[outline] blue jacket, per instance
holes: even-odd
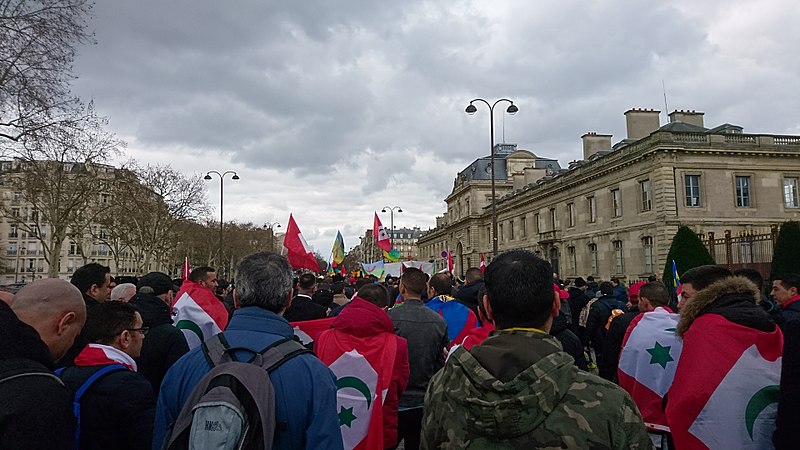
[[[331,371],[311,353],[292,358],[273,371],[271,377],[276,395],[276,417],[278,426],[273,449],[339,449],[343,447],[337,410],[335,377]],[[210,368],[199,346],[183,356],[167,373],[163,381],[157,405],[153,439],[153,450],[161,449],[162,444],[194,387]],[[242,347],[258,351],[279,340],[293,335],[293,329],[284,318],[259,307],[248,307],[236,310],[224,334],[231,347]],[[237,357],[245,359],[248,352],[237,353]]]

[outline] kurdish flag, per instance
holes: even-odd
[[[332,252],[332,266],[339,266],[344,261],[345,255],[345,251],[343,239],[341,233],[337,229],[337,235],[333,245]]]
[[[228,312],[223,304],[210,289],[187,279],[183,283],[175,298],[177,299],[173,306],[173,318],[176,328],[181,329],[190,349],[197,347],[208,338],[223,331],[227,325],[228,319]]]
[[[770,333],[730,322],[718,314],[709,313],[698,317],[684,334],[684,344],[672,387],[669,392],[666,415],[677,449],[760,449],[773,448],[771,437],[774,432],[781,372],[783,336],[777,327]]]
[[[364,339],[342,333],[334,328],[321,334],[314,348],[320,360],[328,366],[337,378],[337,408],[344,449],[379,450],[384,448],[383,425],[383,404],[390,388],[399,338],[392,333],[387,332]]]
[[[664,307],[659,307],[654,310],[638,315],[630,324],[623,340],[618,369],[619,385],[630,394],[642,415],[644,422],[650,428],[660,429],[668,425],[662,406],[663,398],[672,385],[683,343],[674,333],[681,317]]]

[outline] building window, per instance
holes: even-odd
[[[569,203],[567,204],[568,214],[568,221],[569,227],[574,227],[575,225],[575,208],[574,203]]]
[[[8,237],[11,238],[17,238],[18,236],[18,229],[16,225],[11,225],[10,224]]]
[[[736,207],[748,208],[752,206],[750,188],[750,176],[735,176],[736,192]]]
[[[540,233],[540,222],[539,224],[540,219],[539,215],[537,212],[534,216],[534,225],[535,229],[534,232],[536,233]]]
[[[577,273],[577,265],[575,247],[570,245],[567,249],[568,253],[569,265],[570,273],[573,274],[573,275]]]
[[[556,210],[555,208],[551,208],[549,212],[550,218],[550,229],[555,231],[556,227]]]
[[[513,220],[510,220],[509,223],[509,238],[510,240],[514,240],[515,238],[514,228],[514,224]]]
[[[526,238],[526,228],[527,230],[526,221],[526,216],[522,216],[520,219],[520,233],[522,238]]]
[[[619,189],[612,189],[611,192],[613,217],[621,217],[622,213],[621,194]]]
[[[593,244],[589,244],[590,257],[591,265],[591,269],[590,271],[591,275],[596,275],[598,272],[598,257],[597,244],[591,243]]]
[[[503,242],[504,240],[504,233],[503,224],[498,224],[499,229],[498,230],[498,237],[500,242]]]
[[[589,222],[592,223],[596,222],[596,208],[595,197],[593,196],[591,197],[587,197],[588,208],[589,212]]]
[[[654,273],[653,248],[653,237],[647,236],[642,239],[644,262],[644,271],[649,274],[650,273]]]
[[[640,182],[641,202],[641,211],[650,211],[652,207],[652,192],[651,183],[649,179]]]
[[[796,208],[800,207],[800,203],[798,200],[798,178],[794,177],[788,177],[783,179],[784,199],[784,203],[786,208]]]
[[[623,256],[622,241],[616,240],[618,241],[613,241],[615,262],[615,274],[622,274],[624,269],[623,264]]]
[[[687,207],[701,207],[701,202],[700,179],[700,175],[685,175],[685,185],[686,203],[685,203]]]

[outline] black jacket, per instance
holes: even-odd
[[[479,279],[469,284],[465,284],[459,288],[456,297],[458,301],[472,309],[478,318],[479,316],[477,307],[481,300],[479,297],[481,292],[485,287],[485,283],[483,279]]]
[[[72,347],[68,350],[66,354],[55,363],[55,367],[59,368],[74,365],[74,360],[81,351],[85,348],[89,341],[81,334],[76,338]],[[86,307],[87,313],[95,306],[101,303],[84,293],[82,294]]]
[[[583,370],[588,370],[588,362],[584,356],[584,352],[582,344],[580,340],[570,329],[565,317],[559,315],[553,319],[553,323],[549,333],[560,342],[562,349],[574,359],[576,367]]]
[[[287,321],[292,322],[320,319],[327,317],[327,308],[324,307],[316,303],[309,297],[302,295],[298,295],[293,298],[290,306],[285,312],[283,316]]]
[[[567,289],[570,296],[567,300],[570,308],[572,320],[572,330],[580,339],[583,333],[583,329],[578,324],[581,311],[587,305],[591,298],[584,290],[576,287],[571,287]]]
[[[189,351],[188,345],[182,332],[173,326],[169,306],[160,298],[152,294],[139,293],[129,302],[138,308],[143,320],[143,326],[151,328],[144,340],[140,356],[137,360],[138,372],[149,381],[157,397],[161,383],[167,371],[178,359]]]
[[[599,375],[603,378],[614,382],[616,376],[623,340],[628,328],[631,323],[640,313],[637,307],[633,307],[629,311],[613,319],[605,338],[603,346],[603,357],[598,360],[598,365]]]
[[[782,361],[782,367],[777,416],[776,424],[777,428],[773,438],[776,450],[793,449],[797,447],[797,436],[794,428],[800,421],[800,385],[798,381],[800,377],[800,320],[791,320],[784,325],[784,345]]]
[[[138,373],[128,370],[122,370],[117,372],[113,372],[98,380],[84,395],[81,402],[81,417],[80,446],[81,450],[96,449],[145,449],[151,447],[155,409],[155,399],[149,382]],[[73,366],[66,369],[61,376],[66,385],[74,392],[93,374],[105,366]]]
[[[581,340],[585,346],[591,346],[599,355],[602,351],[607,331],[605,327],[613,309],[621,309],[625,310],[626,306],[620,302],[613,295],[601,297],[593,303],[590,309],[586,324],[586,329]]]
[[[0,446],[3,450],[26,449],[70,449],[75,423],[72,410],[71,396],[65,386],[52,374],[53,362],[48,348],[41,340],[35,329],[20,321],[5,302],[0,301],[0,380],[8,380],[0,383]],[[9,377],[23,374],[37,374],[22,376],[9,381]]]

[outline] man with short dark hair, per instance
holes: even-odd
[[[461,343],[466,337],[478,324],[477,316],[466,305],[454,300],[451,294],[453,289],[451,275],[448,273],[439,273],[432,276],[428,283],[428,294],[429,300],[424,304],[429,308],[444,318],[447,323],[449,346]]]
[[[216,271],[212,267],[202,266],[192,270],[188,278],[184,281],[175,297],[175,301],[172,310],[176,327],[182,331],[190,349],[197,347],[208,338],[221,332],[226,328],[229,316],[224,304],[216,296],[215,290],[218,285]]]
[[[313,301],[313,296],[317,289],[317,280],[315,274],[308,272],[301,275],[298,282],[298,293],[292,300],[291,305],[284,314],[284,318],[290,322],[294,322],[310,320],[322,319],[327,317],[328,309]]]
[[[324,331],[315,342],[314,350],[324,363],[333,368],[339,379],[364,373],[364,361],[376,372],[377,378],[365,380],[372,397],[354,401],[354,397],[345,391],[338,391],[339,409],[356,408],[355,421],[367,421],[369,426],[359,422],[343,422],[341,428],[345,444],[349,449],[354,444],[363,443],[363,449],[381,449],[392,448],[397,442],[397,427],[398,401],[408,382],[409,372],[408,348],[406,339],[395,335],[393,323],[385,312],[389,301],[385,287],[378,285],[366,285],[361,288],[350,304],[331,324],[331,329]]]
[[[478,313],[478,305],[480,302],[480,293],[484,287],[483,272],[478,267],[470,267],[465,273],[465,284],[459,288],[456,294],[456,299],[463,304],[470,308],[477,317]]]
[[[75,422],[70,392],[52,372],[55,360],[61,358],[73,344],[86,322],[86,307],[79,290],[67,281],[56,279],[41,279],[28,284],[17,292],[12,306],[0,301],[0,400],[0,449],[62,450],[71,448]]]
[[[398,425],[398,443],[403,440],[406,450],[415,450],[419,448],[422,416],[425,391],[431,378],[444,364],[444,352],[449,342],[446,322],[442,317],[424,305],[420,299],[427,286],[427,275],[417,268],[407,268],[400,279],[399,291],[404,301],[390,310],[388,314],[394,324],[395,332],[408,341],[410,373],[408,385],[399,402]]]
[[[132,304],[120,302],[106,302],[90,309],[83,333],[90,342],[75,359],[75,366],[68,367],[59,375],[74,394],[94,375],[110,365],[119,366],[119,370],[107,373],[96,381],[80,398],[81,405],[79,427],[81,449],[145,449],[151,442],[155,402],[152,387],[144,377],[137,373],[137,365],[134,359],[139,356],[147,329],[143,324],[141,316]]]
[[[108,300],[112,289],[111,284],[110,268],[97,263],[89,263],[77,269],[70,278],[70,282],[78,288],[82,293],[88,309]]]
[[[138,372],[151,383],[154,393],[158,394],[161,383],[168,369],[182,356],[189,351],[184,334],[178,329],[174,327],[170,309],[173,300],[174,292],[178,290],[168,275],[160,272],[151,272],[138,279],[138,294],[130,301],[132,305],[136,306],[142,317],[144,326],[150,330],[144,341],[140,356],[137,360]]]
[[[796,274],[783,274],[777,276],[773,281],[771,292],[772,297],[781,309],[783,322],[786,322],[800,319],[800,290],[800,277]]]
[[[681,309],[688,305],[697,292],[716,282],[732,276],[731,271],[724,267],[713,265],[705,265],[690,269],[680,275],[681,283],[681,291],[678,306]]]
[[[451,354],[444,368],[434,376],[427,390],[422,436],[424,448],[577,448],[648,449],[652,447],[638,411],[628,395],[616,385],[576,368],[571,357],[562,350],[556,339],[548,334],[553,317],[559,313],[560,301],[554,291],[550,264],[529,251],[515,250],[500,255],[491,262],[485,273],[486,291],[483,300],[487,320],[496,325],[496,331],[481,344],[469,350],[459,347]]]
[[[336,400],[335,376],[312,354],[303,354],[287,360],[269,374],[275,390],[277,424],[274,445],[275,449],[342,449],[342,442]],[[294,336],[292,327],[282,316],[292,299],[292,270],[286,257],[268,252],[260,252],[246,257],[238,265],[235,278],[234,301],[237,308],[228,327],[223,334],[230,346],[239,349],[233,354],[238,361],[247,361],[269,345]],[[164,379],[158,399],[152,449],[159,450],[192,391],[211,368],[201,348],[195,348],[173,365]]]

